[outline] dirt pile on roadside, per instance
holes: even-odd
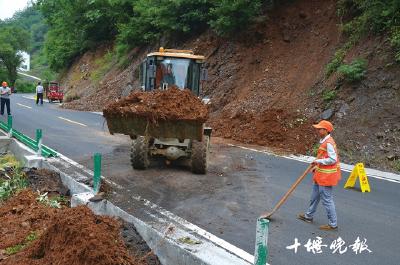
[[[84,206],[74,208],[67,208],[57,214],[41,237],[23,252],[14,256],[3,264],[24,264],[28,265],[51,264],[61,264],[78,265],[82,264],[111,265],[140,265],[144,263],[132,259],[129,255],[119,234],[120,225],[116,220],[109,217],[97,216],[92,213],[91,210]]]
[[[38,169],[32,168],[25,172],[25,174],[30,188],[34,191],[38,191],[41,193],[47,192],[49,196],[56,195],[60,195],[65,196],[69,193],[68,189],[64,187],[61,181],[60,174],[56,172],[50,170],[44,169]]]
[[[259,113],[255,113],[239,109],[234,114],[230,115],[223,114],[223,120],[228,121],[220,125],[220,121],[211,119],[211,125],[215,127],[214,135],[221,136],[242,142],[251,144],[266,145],[270,147],[302,154],[312,151],[312,146],[316,141],[316,136],[312,127],[312,123],[299,113],[291,113],[281,109],[270,109]]]
[[[59,210],[57,209],[46,207],[45,205],[41,204],[36,201],[36,194],[29,190],[24,190],[15,196],[9,199],[7,202],[0,205],[0,250],[17,245],[24,241],[30,232],[34,231],[37,233],[41,233],[44,228],[48,226],[52,219]],[[0,259],[0,264],[4,264],[1,261]]]
[[[9,265],[32,265],[53,264],[78,265],[83,264],[92,265],[134,265],[157,264],[156,262],[148,263],[138,258],[130,256],[120,234],[121,224],[114,218],[94,215],[89,208],[85,207],[54,209],[39,203],[36,199],[36,194],[29,190],[24,190],[0,206],[0,235],[2,239],[0,243],[0,264]],[[24,245],[18,253],[10,256],[4,256],[5,250],[13,246]],[[27,237],[33,233],[35,237],[27,243]]]
[[[177,88],[171,88],[165,91],[155,90],[151,92],[133,92],[127,97],[117,102],[108,105],[103,111],[105,117],[107,118],[133,116],[146,118],[150,121],[156,123],[157,120],[184,121],[192,121],[205,122],[208,118],[208,109],[197,97],[192,94],[190,90],[180,90]]]

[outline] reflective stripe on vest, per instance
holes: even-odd
[[[329,142],[333,146],[337,156],[337,162],[331,165],[325,165],[319,164],[315,169],[313,178],[315,182],[319,185],[324,186],[336,186],[339,181],[341,177],[339,158],[335,142],[331,136],[326,141],[321,144],[318,150],[317,158],[320,159],[328,158],[329,156],[327,150],[327,145]]]

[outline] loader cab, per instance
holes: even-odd
[[[196,97],[201,95],[201,83],[207,79],[207,71],[203,66],[205,58],[199,55],[194,55],[192,51],[164,49],[160,48],[159,52],[149,53],[140,68],[140,80],[143,91],[151,91],[155,89],[165,90],[171,87],[176,87],[180,89],[190,89]]]

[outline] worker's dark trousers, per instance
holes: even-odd
[[[9,115],[11,115],[10,106],[10,99],[8,98],[1,98],[1,115],[5,114],[4,113],[4,105],[6,105],[7,109],[8,116]]]
[[[40,100],[40,104],[43,105],[43,93],[37,93],[36,102],[37,105],[39,102],[39,98]]]

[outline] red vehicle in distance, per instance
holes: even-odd
[[[64,95],[63,91],[62,90],[59,85],[59,83],[55,81],[50,81],[46,90],[46,96],[49,102],[51,103],[54,101],[58,101],[61,103],[62,103]]]

